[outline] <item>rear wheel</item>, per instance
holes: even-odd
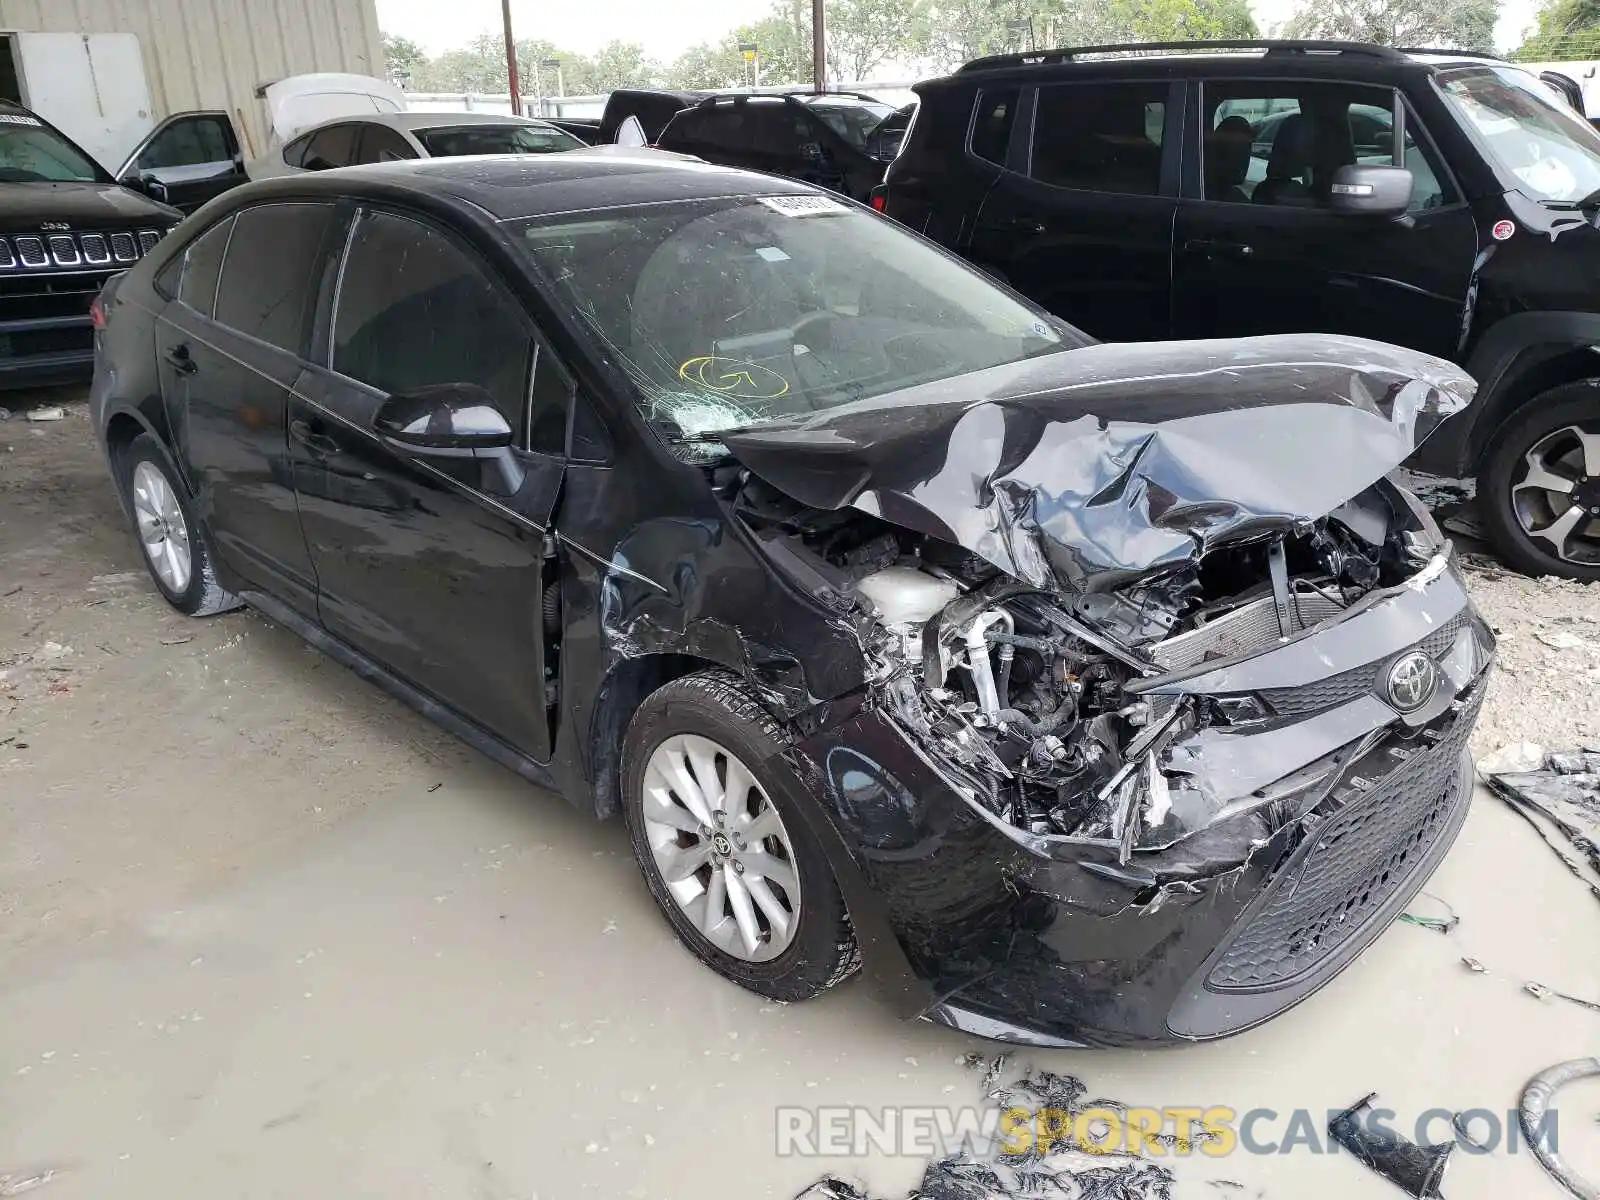
[[[147,433],[135,439],[121,458],[121,481],[148,570],[161,593],[174,608],[189,616],[206,616],[238,607],[241,602],[218,583],[208,531],[195,514],[191,500],[162,447]]]
[[[841,894],[822,850],[803,819],[784,798],[783,788],[805,786],[777,756],[788,745],[786,736],[740,680],[726,672],[708,671],[671,682],[644,700],[629,728],[623,751],[623,808],[634,852],[657,904],[684,945],[717,973],[761,995],[785,1001],[809,999],[848,977],[859,965],[859,953]]]
[[[1600,382],[1585,382],[1561,386],[1539,396],[1494,435],[1491,455],[1479,482],[1480,506],[1491,541],[1506,560],[1524,573],[1558,575],[1588,581],[1600,580]]]

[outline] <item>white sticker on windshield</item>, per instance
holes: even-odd
[[[760,197],[759,202],[781,215],[795,217],[842,214],[849,211],[848,206],[842,203],[823,196],[807,195],[779,196]]]
[[[779,248],[768,246],[755,249],[755,253],[765,261],[775,263],[789,260],[790,256]]]

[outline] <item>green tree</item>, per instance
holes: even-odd
[[[866,81],[875,69],[889,59],[905,60],[919,58],[925,54],[929,40],[928,12],[924,0],[832,0],[826,11],[826,57],[830,76],[845,83]],[[811,34],[809,11],[803,24],[805,41],[809,43]]]
[[[382,44],[387,66],[387,75],[390,80],[401,86],[407,85],[419,67],[427,62],[428,56],[421,46],[410,39],[388,34],[382,34]]]
[[[1310,0],[1289,20],[1284,33],[1290,37],[1343,39],[1392,46],[1433,46],[1484,53],[1493,52],[1493,29],[1498,16],[1498,0]]]
[[[607,92],[619,88],[646,86],[656,81],[660,69],[646,57],[642,45],[615,40],[603,46],[589,62],[591,81],[585,92]]]
[[[1069,6],[1062,0],[930,0],[931,56],[943,70],[984,55],[1076,45],[1115,44],[1126,42],[1243,39],[1259,36],[1247,0],[1078,0]]]
[[[1540,11],[1535,31],[1511,57],[1524,61],[1561,61],[1600,58],[1600,0],[1553,0]]]

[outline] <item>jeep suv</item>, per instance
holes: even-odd
[[[1475,403],[1427,440],[1411,465],[1440,475],[1476,477],[1483,523],[1501,555],[1524,571],[1600,581],[1600,135],[1546,83],[1509,63],[1447,51],[1406,51],[1353,43],[1279,41],[1099,47],[991,57],[916,87],[921,107],[873,205],[948,247],[1102,340],[1198,339],[1284,332],[1342,333],[1410,346],[1456,360],[1480,383]]]
[[[0,100],[0,390],[89,380],[93,366],[92,302],[107,280],[139,261],[182,216],[178,211],[123,187],[78,146],[37,115],[20,106]]]

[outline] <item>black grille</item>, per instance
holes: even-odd
[[[139,256],[138,246],[133,234],[119,232],[111,234],[110,243],[113,254],[117,262],[132,262],[137,260]]]
[[[1440,739],[1410,752],[1392,746],[1388,753],[1396,765],[1365,791],[1348,782],[1330,803],[1344,805],[1278,873],[1261,908],[1238,932],[1208,977],[1208,988],[1219,991],[1262,991],[1282,987],[1310,973],[1364,927],[1371,916],[1417,871],[1458,805],[1468,802],[1468,790],[1459,787],[1460,754],[1474,724],[1483,693],[1481,688]]]
[[[80,239],[80,243],[84,260],[87,264],[96,265],[104,265],[110,263],[111,257],[104,234],[83,234]]]
[[[1374,691],[1383,663],[1369,663],[1334,675],[1320,681],[1300,687],[1264,690],[1261,694],[1273,711],[1282,716],[1303,716],[1337,707]],[[1464,610],[1414,646],[1436,661],[1448,652],[1468,619]]]
[[[48,239],[47,246],[51,256],[56,264],[64,266],[75,266],[80,264],[81,258],[76,240],[69,235],[56,235]]]
[[[154,231],[145,230],[138,233],[139,246],[142,254],[148,254],[161,240],[161,233]]]
[[[10,269],[15,267],[17,260],[9,242],[0,238],[0,269]]]
[[[16,238],[16,243],[18,254],[24,266],[37,267],[48,265],[48,258],[42,238],[35,236],[24,236]]]

